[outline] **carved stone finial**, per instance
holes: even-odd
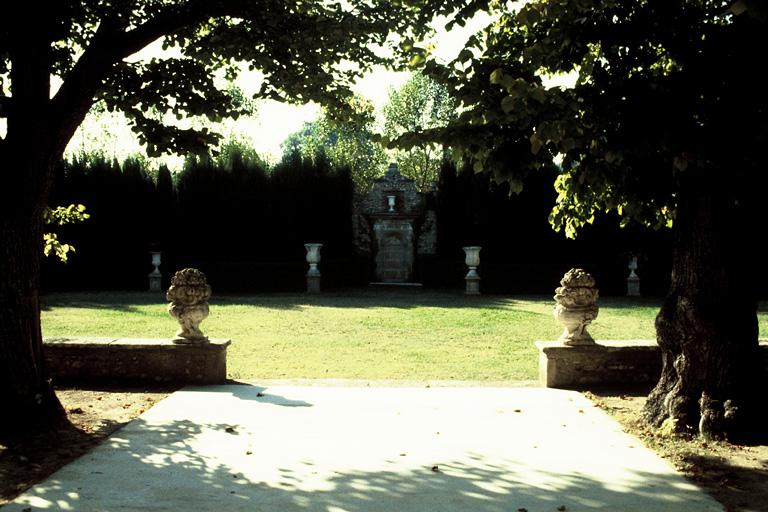
[[[388,168],[385,174],[386,179],[394,180],[402,177],[401,176],[397,164],[393,162],[389,164]]]
[[[595,280],[591,275],[582,269],[570,269],[560,282],[561,286],[556,289],[554,298],[556,302],[554,309],[554,315],[557,320],[564,325],[564,331],[558,341],[562,341],[566,345],[594,345],[595,341],[585,328],[597,317],[598,311],[597,301],[598,295],[598,290],[595,286]]]
[[[167,292],[166,297],[169,302],[168,313],[180,323],[180,328],[173,342],[180,343],[208,343],[208,339],[199,328],[200,323],[209,315],[208,301],[211,295],[211,289],[207,282],[205,275],[199,270],[192,268],[186,268],[175,273],[171,280],[171,285]]]

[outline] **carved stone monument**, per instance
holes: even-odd
[[[635,272],[638,267],[638,260],[637,256],[631,256],[628,265],[628,269],[630,270],[630,274],[627,278],[627,296],[640,296],[640,280],[639,276]]]
[[[210,342],[199,328],[200,323],[209,315],[208,301],[211,295],[211,289],[207,282],[205,275],[197,269],[187,268],[177,272],[171,279],[171,285],[167,292],[166,297],[169,302],[168,309],[169,314],[179,322],[180,328],[173,343],[190,344],[206,344]]]
[[[150,252],[152,264],[154,267],[153,271],[148,275],[149,281],[149,292],[157,292],[161,291],[162,287],[162,275],[159,269],[159,265],[161,264],[161,252],[157,251],[152,251],[154,252]]]
[[[585,328],[597,317],[598,311],[597,301],[598,295],[598,290],[595,286],[595,280],[591,275],[582,269],[575,268],[568,271],[560,282],[561,286],[556,288],[554,314],[555,318],[564,325],[564,331],[558,340],[569,346],[584,345],[594,345],[595,341]]]
[[[423,198],[416,188],[414,180],[402,176],[398,170],[397,165],[393,163],[389,167],[384,176],[376,180],[367,195],[358,198],[353,219],[353,226],[355,233],[355,244],[358,252],[370,257],[373,262],[373,281],[390,284],[404,284],[413,283],[416,271],[417,256],[434,254],[436,250],[436,218],[433,210],[425,211]]]
[[[307,285],[307,293],[312,294],[320,293],[320,286],[321,274],[317,266],[321,259],[320,250],[324,244],[318,243],[308,243],[304,245],[307,252],[306,256],[306,260],[309,265],[309,269],[306,275]]]
[[[465,281],[466,285],[465,292],[466,295],[480,295],[480,277],[477,271],[477,268],[480,263],[480,258],[479,254],[482,248],[479,246],[462,247],[465,252],[465,262],[469,269],[465,277]]]

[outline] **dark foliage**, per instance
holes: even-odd
[[[304,242],[324,243],[323,262],[326,285],[346,285],[342,261],[351,259],[351,208],[352,184],[348,170],[332,170],[324,160],[308,161],[292,155],[269,172],[258,164],[235,158],[226,165],[206,159],[191,159],[177,176],[175,186],[168,170],[161,167],[154,182],[136,160],[121,164],[97,158],[83,158],[62,164],[58,171],[51,204],[84,203],[92,216],[87,222],[76,226],[64,226],[59,230],[61,238],[74,245],[77,251],[65,266],[51,259],[44,262],[43,285],[46,289],[118,289],[141,290],[147,288],[147,275],[152,269],[149,251],[159,250],[163,252],[161,270],[167,279],[179,268],[194,266],[204,271],[217,291],[301,290],[306,269]]]
[[[167,279],[178,269],[193,265],[205,272],[216,290],[224,292],[297,291],[304,289],[305,257],[304,242],[322,242],[324,288],[364,285],[369,281],[369,262],[356,258],[352,245],[351,209],[353,186],[348,169],[335,170],[321,155],[311,161],[293,153],[269,171],[261,163],[235,156],[226,162],[191,158],[174,180],[167,168],[160,168],[153,181],[139,161],[115,162],[96,157],[83,157],[59,166],[51,204],[85,203],[92,216],[86,223],[59,228],[60,237],[78,250],[65,265],[51,259],[44,262],[43,284],[46,289],[145,289],[151,266],[148,251],[159,250],[163,252],[161,270]],[[437,193],[427,199],[438,215],[438,255],[420,258],[417,265],[418,278],[431,287],[462,288],[465,271],[463,245],[482,245],[480,270],[485,293],[551,293],[565,271],[576,265],[587,269],[597,277],[603,295],[624,295],[629,253],[639,254],[643,294],[661,295],[668,285],[670,262],[668,233],[639,227],[619,228],[615,219],[603,218],[585,229],[577,240],[570,240],[552,230],[547,219],[553,199],[552,176],[543,173],[531,179],[522,193],[510,195],[508,185],[492,183],[487,174],[477,174],[468,169],[457,172],[452,164],[443,165]]]
[[[552,185],[555,176],[543,172],[531,177],[520,194],[510,194],[508,183],[495,184],[487,173],[476,174],[468,166],[459,172],[450,164],[443,164],[436,201],[438,221],[438,265],[433,267],[435,273],[453,276],[445,285],[460,287],[465,272],[463,246],[472,245],[482,246],[480,270],[483,290],[489,293],[550,293],[567,270],[576,266],[587,269],[596,277],[602,294],[621,295],[626,293],[627,264],[631,254],[639,255],[639,270],[643,295],[661,295],[668,288],[671,259],[669,231],[656,231],[640,226],[619,227],[616,218],[602,217],[584,229],[576,240],[567,239],[563,234],[553,231],[547,220],[556,195]],[[429,281],[440,282],[439,275],[432,275]]]

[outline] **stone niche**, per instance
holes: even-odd
[[[372,188],[366,195],[358,197],[356,202],[353,222],[356,249],[359,253],[368,257],[372,263],[372,281],[390,284],[406,284],[415,282],[418,255],[433,255],[436,250],[436,217],[434,211],[426,209],[424,197],[417,191],[414,180],[401,176],[396,164],[391,164],[384,176],[374,181]]]

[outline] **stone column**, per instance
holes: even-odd
[[[638,267],[637,260],[637,256],[632,256],[628,264],[628,269],[631,271],[627,279],[627,296],[640,296],[640,279],[635,272]]]
[[[321,289],[321,274],[317,266],[321,259],[320,250],[324,244],[318,243],[306,243],[304,245],[307,252],[306,256],[306,260],[309,265],[309,269],[306,275],[307,285],[307,293],[312,294],[320,293]]]
[[[483,247],[478,246],[462,247],[465,252],[465,263],[469,268],[469,270],[465,277],[465,281],[466,285],[465,292],[466,295],[480,295],[480,277],[477,271],[480,261],[479,253]]]
[[[149,292],[160,292],[162,289],[162,275],[159,270],[159,266],[161,263],[161,252],[157,251],[152,251],[154,252],[150,252],[151,256],[152,265],[154,265],[154,270],[148,275],[149,281]]]

